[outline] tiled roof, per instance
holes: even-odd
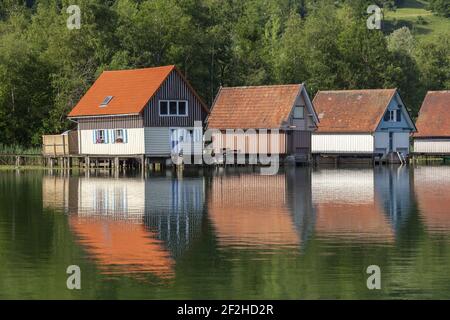
[[[450,137],[450,91],[429,91],[426,96],[421,107],[416,124],[418,132],[413,135],[416,137]]]
[[[173,70],[177,70],[174,65],[167,66],[141,69],[113,71],[104,71],[92,86],[68,115],[70,117],[108,115],[131,114],[141,113],[147,103],[158,90],[165,80]],[[112,96],[112,99],[107,106],[100,107],[103,100],[108,96]]]
[[[369,90],[353,90],[331,91],[319,91],[314,98],[313,102],[320,121],[317,132],[374,132],[383,116],[389,103],[396,93],[396,89],[371,89]]]
[[[302,84],[295,84],[293,85],[281,85],[267,86],[245,87],[221,88],[215,102],[208,120],[208,127],[216,129],[231,129],[240,128],[244,129],[253,128],[281,128],[283,121],[288,119],[293,106],[297,97],[300,93],[302,88]]]

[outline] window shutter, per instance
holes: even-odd
[[[93,132],[93,144],[96,144],[97,143],[96,136],[96,130],[93,130],[92,134]]]
[[[125,143],[128,143],[128,139],[127,130],[125,129],[124,128],[123,133],[124,137],[123,138]]]
[[[384,117],[384,121],[389,121],[390,117],[389,119],[389,110],[385,113]]]
[[[116,139],[115,136],[115,129],[112,129],[111,132],[111,143],[114,144]]]
[[[105,144],[108,144],[109,142],[109,130],[104,130],[105,138]]]
[[[398,109],[397,112],[397,122],[401,122],[401,113],[402,115],[401,109]]]

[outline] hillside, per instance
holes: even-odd
[[[385,27],[387,32],[391,32],[396,29],[406,26],[411,30],[418,40],[425,41],[437,36],[439,34],[448,33],[450,37],[450,19],[434,15],[433,13],[427,10],[427,1],[421,0],[404,0],[403,4],[398,7],[395,11],[384,11],[385,19]]]

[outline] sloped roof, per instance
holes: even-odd
[[[381,120],[390,102],[396,93],[396,89],[369,89],[367,90],[353,90],[331,91],[319,91],[314,98],[313,102],[320,121],[317,132],[374,132]]]
[[[429,91],[426,96],[421,107],[416,124],[418,132],[413,135],[416,137],[450,137],[450,91]]]
[[[184,80],[182,75],[174,65],[167,66],[129,70],[107,71],[103,72],[100,76],[68,115],[70,117],[135,114],[142,112],[148,102],[160,88],[172,71],[177,71]],[[112,96],[112,100],[104,107],[99,107],[107,96]],[[201,102],[205,110],[208,111],[206,107],[186,80],[187,84]]]
[[[280,128],[283,121],[287,120],[298,95],[299,95],[303,86],[299,84],[283,85],[244,87],[223,87],[219,92],[208,120],[208,127],[216,129],[229,129],[240,128],[244,129],[251,128]]]

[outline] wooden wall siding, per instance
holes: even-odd
[[[393,151],[396,151],[405,153],[409,153],[409,140],[410,132],[393,132]],[[389,153],[389,132],[375,132],[374,137],[375,151],[378,153]]]
[[[64,156],[69,154],[69,140],[67,135],[44,135],[43,137],[43,141],[42,152],[44,155],[53,156]]]
[[[68,135],[69,149],[69,154],[74,155],[80,154],[79,153],[78,132],[78,130],[71,130],[73,131],[69,131]]]
[[[194,126],[194,121],[202,121],[205,119],[206,115],[199,100],[176,71],[172,71],[172,72],[163,84],[160,89],[150,101],[144,112],[144,123],[145,127],[190,127]],[[188,116],[159,116],[159,100],[188,100]]]
[[[165,127],[147,127],[144,128],[145,132],[145,154],[153,156],[170,156],[171,152],[170,133],[169,128]]]
[[[311,149],[311,131],[292,131],[288,133],[287,151],[289,154],[298,153],[306,154],[304,153],[310,153]]]
[[[370,134],[329,134],[313,133],[312,138],[312,153],[343,153],[354,154],[373,153],[374,149],[374,137]]]
[[[116,143],[98,144],[94,143],[93,136],[93,130],[80,130],[80,154],[91,155],[140,155],[144,154],[144,148],[145,144],[144,135],[144,128],[132,128],[127,130],[128,143]],[[111,132],[107,133],[111,135]]]
[[[79,124],[79,130],[107,129],[121,128],[125,129],[130,128],[143,128],[143,119],[141,115],[131,115],[129,116],[121,116],[101,117],[81,118],[77,120]]]
[[[414,151],[415,153],[438,154],[449,154],[450,156],[450,138],[446,139],[415,139],[414,142]]]
[[[216,153],[220,153],[224,149],[235,150],[239,153],[248,154],[286,154],[286,133],[280,132],[278,136],[279,147],[272,146],[271,140],[276,138],[272,137],[269,131],[267,134],[261,133],[242,135],[237,133],[233,134],[227,134],[224,131],[220,136],[216,133],[212,133],[213,147]]]

